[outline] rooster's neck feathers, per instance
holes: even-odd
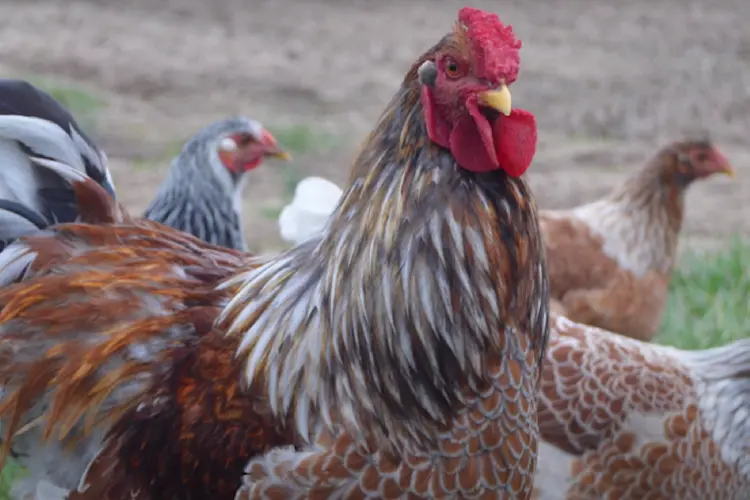
[[[321,235],[225,283],[239,290],[220,318],[231,334],[242,336],[240,355],[246,358],[246,373],[249,384],[265,384],[274,410],[281,415],[293,412],[299,432],[308,438],[322,425],[329,429],[342,422],[355,437],[375,436],[399,449],[431,443],[439,428],[448,424],[474,395],[497,387],[496,373],[490,374],[488,363],[502,363],[518,391],[529,390],[536,382],[538,365],[548,332],[546,274],[542,256],[536,210],[525,181],[496,172],[479,176],[460,169],[448,151],[428,142],[417,87],[406,83],[367,139],[355,163],[349,187]]]

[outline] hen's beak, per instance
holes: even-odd
[[[494,109],[506,116],[510,115],[512,108],[512,103],[511,94],[506,84],[502,84],[498,89],[483,91],[478,94],[478,101],[480,105]]]
[[[716,159],[717,169],[716,167],[715,173],[724,174],[731,178],[735,177],[735,170],[730,166],[728,158],[718,151],[714,150],[714,155]]]
[[[285,161],[289,161],[292,159],[292,155],[288,152],[280,148],[277,141],[268,131],[263,130],[262,135],[262,141],[261,141],[265,148],[263,153],[264,157],[277,159]]]
[[[281,150],[277,150],[279,151],[267,152],[266,151],[265,156],[285,161],[289,161],[292,160],[292,156],[289,152]]]

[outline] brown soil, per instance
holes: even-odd
[[[428,0],[88,0],[6,0],[0,4],[0,70],[7,75],[40,75],[93,90],[107,100],[94,132],[111,157],[118,190],[127,206],[143,209],[165,173],[166,161],[158,168],[136,167],[144,160],[162,159],[163,151],[213,119],[242,112],[277,128],[296,123],[341,137],[341,146],[325,153],[313,152],[295,158],[299,169],[342,181],[354,149],[395,89],[411,61],[449,29],[461,2]],[[548,0],[495,2],[475,0],[472,5],[497,10],[524,41],[522,74],[514,89],[514,103],[537,114],[541,143],[532,178],[541,207],[566,207],[597,197],[619,181],[663,143],[691,132],[709,131],[729,157],[739,174],[735,180],[714,179],[695,186],[689,196],[686,230],[692,243],[713,247],[734,233],[750,234],[750,202],[745,195],[750,184],[750,33],[746,28],[750,3],[734,0],[720,2],[663,0],[645,1]],[[247,195],[253,249],[277,246],[275,222],[258,215],[258,206],[278,205],[284,195],[279,174],[271,167],[257,172]]]

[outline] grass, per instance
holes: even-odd
[[[75,86],[62,84],[51,79],[36,77],[27,77],[28,81],[45,91],[58,101],[72,113],[81,128],[86,132],[93,131],[96,126],[96,120],[99,112],[106,104],[104,100],[90,92]]]
[[[321,152],[326,152],[336,147],[340,142],[340,138],[332,134],[314,130],[309,126],[302,124],[297,124],[287,127],[279,127],[269,126],[269,131],[278,141],[280,145],[292,153],[300,154],[312,151]]]
[[[671,283],[670,294],[660,334],[656,340],[660,343],[687,349],[702,349],[724,344],[748,336],[748,332],[744,324],[747,308],[750,301],[750,245],[736,238],[725,251],[709,254],[689,253],[675,272]],[[8,492],[10,484],[22,474],[22,469],[10,460],[0,476],[0,500],[9,500]],[[293,178],[290,172],[289,184],[294,186]]]
[[[656,339],[659,343],[671,345],[686,349],[703,349],[724,344],[750,335],[745,323],[750,296],[750,247],[747,243],[735,238],[724,252],[709,254],[689,253],[672,278],[667,308],[663,320],[660,334]]]
[[[0,474],[0,500],[10,500],[10,489],[14,481],[15,481],[23,476],[23,470],[16,462],[11,459],[5,466]]]
[[[280,146],[295,155],[301,155],[312,152],[326,152],[336,147],[340,142],[340,138],[331,134],[318,132],[305,125],[298,124],[290,127],[269,127],[269,131],[277,140]],[[298,165],[299,158],[295,158],[294,162],[281,165],[275,169],[281,180],[284,196],[281,204],[266,205],[260,208],[260,215],[268,220],[277,220],[284,205],[292,199],[297,185],[304,177],[303,172]]]

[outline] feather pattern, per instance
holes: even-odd
[[[692,352],[646,343],[573,322],[561,316],[553,316],[551,337],[542,378],[539,413],[542,441],[535,489],[540,500],[579,500],[613,498],[624,500],[713,499],[745,499],[750,488],[750,471],[747,451],[750,447],[747,418],[750,401],[750,340],[746,339],[719,348]]]
[[[530,489],[536,444],[535,390],[547,334],[548,288],[535,207],[526,183],[500,172],[473,174],[460,168],[451,154],[427,139],[414,68],[360,151],[350,182],[322,233],[273,259],[256,259],[256,267],[224,283],[239,290],[219,318],[219,324],[240,341],[238,353],[244,361],[248,386],[264,385],[272,410],[281,419],[291,416],[298,434],[312,443],[305,450],[279,449],[251,461],[238,499],[349,498],[525,498]]]
[[[250,176],[248,171],[234,172],[221,162],[219,155],[220,143],[232,134],[247,133],[262,138],[263,129],[259,122],[245,117],[231,117],[206,126],[187,142],[177,157],[173,161],[167,177],[160,187],[155,197],[144,213],[145,218],[191,234],[211,244],[241,250],[248,250],[242,228],[242,194]]]
[[[0,249],[19,237],[59,222],[75,222],[79,215],[73,193],[68,182],[49,170],[40,166],[38,160],[49,160],[61,162],[92,179],[106,189],[110,195],[114,195],[114,186],[105,155],[101,152],[79,127],[70,113],[49,95],[25,81],[0,79],[0,163],[4,166],[0,175]]]
[[[354,168],[371,167],[356,176],[340,202],[324,234],[228,282],[241,289],[223,313],[230,333],[242,335],[240,350],[247,359],[248,383],[259,373],[266,374],[272,404],[279,414],[286,414],[294,403],[299,431],[309,436],[309,416],[322,413],[326,425],[338,418],[350,432],[374,431],[397,448],[429,439],[436,426],[447,426],[456,408],[464,405],[466,383],[479,388],[486,380],[486,353],[500,353],[518,363],[526,363],[532,352],[538,357],[544,344],[545,304],[520,299],[545,291],[543,261],[534,259],[535,213],[525,182],[508,179],[505,174],[474,176],[460,169],[451,155],[426,139],[422,115],[413,87],[408,87],[395,99]],[[409,156],[391,147],[409,139]]]

